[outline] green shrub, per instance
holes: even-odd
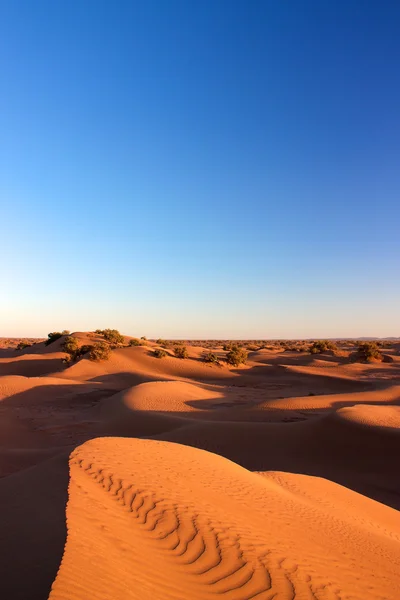
[[[229,351],[226,356],[226,359],[229,364],[237,367],[241,364],[246,363],[248,357],[248,353],[244,348],[237,345],[233,345]]]
[[[338,349],[337,345],[333,342],[328,340],[316,340],[310,347],[310,353],[313,354],[317,354],[326,352],[330,350],[336,352]]]
[[[69,363],[77,360],[85,354],[92,350],[93,346],[91,345],[85,345],[79,346],[78,339],[71,336],[67,336],[62,346],[63,350],[69,355],[64,360],[64,362]]]
[[[109,345],[105,342],[98,342],[92,346],[89,352],[88,358],[92,361],[96,361],[109,360],[111,353],[111,349]]]
[[[217,355],[211,351],[207,352],[206,351],[203,355],[203,360],[208,363],[210,363],[219,364],[219,360]]]
[[[114,346],[117,346],[123,344],[125,340],[124,337],[118,330],[114,329],[105,329],[103,332],[104,339]]]
[[[163,349],[155,349],[153,353],[154,357],[159,358],[163,358],[167,356],[167,352]]]
[[[361,359],[365,361],[378,360],[382,360],[382,355],[376,342],[364,342],[359,344],[358,348],[358,352]]]
[[[132,338],[133,339],[129,340],[129,341],[128,345],[131,347],[136,346],[140,346],[141,344],[140,340],[136,338]]]
[[[53,332],[48,334],[48,338],[45,342],[46,347],[47,346],[54,342],[58,339],[62,337],[63,334],[60,332]]]
[[[189,358],[188,350],[187,350],[186,346],[182,345],[176,345],[174,349],[175,358],[176,357],[181,359],[185,359]]]
[[[232,348],[233,347],[236,345],[231,342],[229,342],[223,345],[223,350],[229,352]]]
[[[64,341],[62,345],[62,349],[67,353],[71,355],[75,355],[79,349],[79,344],[77,338],[76,338],[72,336],[67,336]]]
[[[170,342],[169,342],[166,340],[160,338],[155,342],[159,345],[165,348],[168,348],[170,346]]]
[[[86,354],[92,350],[93,346],[94,345],[85,344],[87,345],[82,345],[79,350],[79,357],[80,357]]]
[[[31,347],[32,345],[32,344],[26,341],[20,341],[16,347],[16,350],[22,350],[28,347]]]

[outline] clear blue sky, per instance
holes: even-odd
[[[400,276],[400,5],[399,1],[329,0],[162,0],[131,1],[73,0],[5,0],[0,6],[0,147],[1,259],[0,330],[1,336],[40,335],[63,328],[74,330],[115,327],[127,334],[152,337],[247,338],[399,335]]]

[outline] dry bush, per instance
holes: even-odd
[[[68,364],[77,360],[92,350],[94,346],[92,345],[84,345],[80,346],[78,339],[71,336],[67,336],[62,346],[63,350],[69,355],[63,361]]]
[[[176,347],[175,345],[174,351],[175,357],[182,359],[186,359],[189,358],[187,347],[183,345],[177,345]]]
[[[242,364],[246,363],[248,356],[246,349],[237,345],[233,345],[229,351],[226,356],[226,361],[231,365],[236,367]]]
[[[153,352],[153,356],[157,358],[163,358],[167,356],[167,352],[163,349],[159,348],[160,349],[155,349]]]
[[[88,358],[92,361],[97,361],[108,360],[111,354],[111,350],[110,345],[105,342],[98,342],[90,347]]]
[[[358,349],[358,355],[361,360],[369,362],[375,360],[382,360],[383,358],[378,345],[376,342],[364,342],[359,344]]]
[[[125,340],[124,337],[118,330],[114,329],[104,329],[103,332],[104,339],[111,344],[116,347],[123,344]]]
[[[217,364],[219,365],[220,363],[218,357],[214,352],[210,351],[209,352],[205,352],[202,357],[205,362],[210,363]]]
[[[32,344],[26,341],[21,341],[17,344],[16,349],[17,350],[22,350],[28,347],[31,347],[32,345]]]
[[[313,354],[323,353],[331,350],[331,351],[335,352],[338,351],[338,346],[333,342],[329,340],[316,340],[310,347],[310,353]]]
[[[223,350],[229,352],[232,348],[236,346],[237,345],[232,342],[227,342],[223,344]]]
[[[64,341],[62,345],[62,348],[64,351],[72,356],[75,356],[79,350],[80,346],[79,345],[78,339],[72,336],[67,336]]]
[[[131,347],[137,346],[141,346],[141,342],[140,340],[136,338],[132,338],[129,342],[128,345]]]
[[[47,346],[54,342],[58,339],[62,337],[63,334],[60,332],[52,332],[48,334],[48,338],[45,342],[46,347]]]

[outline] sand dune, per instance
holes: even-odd
[[[105,438],[90,441],[72,453],[70,463],[70,485],[67,512],[68,538],[60,569],[49,596],[50,600],[95,598],[204,599],[218,596],[235,600],[312,598],[397,599],[400,582],[400,519],[397,512],[331,483],[292,475],[282,484],[279,476],[264,479],[216,455],[178,445],[152,441]]]
[[[251,352],[247,365],[236,368],[202,362],[203,347],[190,345],[188,361],[170,355],[161,360],[153,356],[154,342],[112,350],[110,361],[92,362],[84,358],[68,367],[63,361],[62,338],[47,346],[41,342],[20,352],[4,350],[0,359],[0,545],[0,591],[10,600],[41,600],[47,597],[61,560],[66,537],[65,508],[68,496],[68,457],[72,451],[67,520],[69,535],[64,557],[51,597],[78,600],[89,598],[206,598],[217,595],[234,599],[309,598],[313,600],[399,598],[399,525],[400,485],[397,475],[400,458],[400,362],[395,349],[389,349],[390,363],[353,363],[347,355],[312,355],[265,350]],[[91,333],[73,333],[84,345],[102,338]]]

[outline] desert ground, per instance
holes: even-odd
[[[191,600],[219,598],[230,600],[400,600],[400,340],[380,341],[368,355],[351,339],[322,346],[309,341],[173,341],[110,337],[100,331],[56,334],[46,339],[0,339],[0,597],[9,600]],[[244,363],[228,364],[231,349],[245,349]]]

